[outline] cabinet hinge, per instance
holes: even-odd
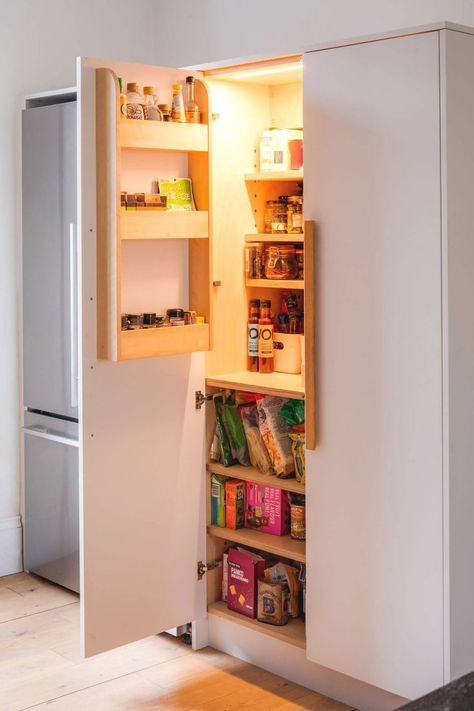
[[[202,561],[197,562],[197,576],[198,580],[202,580],[204,574],[221,566],[221,561],[217,561],[209,562],[206,564]]]
[[[203,404],[204,404],[208,401],[212,400],[214,396],[210,395],[205,396],[202,392],[203,391],[197,390],[199,391],[195,391],[195,409],[200,410]]]

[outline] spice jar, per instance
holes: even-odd
[[[163,117],[163,121],[170,121],[172,120],[171,115],[171,105],[169,104],[158,104],[158,108],[159,108],[161,112]]]
[[[265,256],[265,277],[268,279],[295,279],[298,272],[298,268],[294,245],[271,245],[267,248]]]
[[[285,203],[281,201],[267,201],[266,203],[264,217],[264,229],[265,233],[285,233],[287,226],[287,211]]]
[[[293,234],[303,232],[303,198],[300,196],[289,196],[287,203],[287,232]]]
[[[304,278],[304,250],[301,248],[296,248],[295,253],[296,251],[296,258],[298,269],[297,278],[303,280]]]
[[[290,534],[292,538],[299,540],[305,540],[305,505],[303,497],[298,497],[303,503],[291,503],[290,508]]]

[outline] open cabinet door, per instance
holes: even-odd
[[[193,353],[116,362],[98,358],[100,331],[97,314],[98,286],[97,194],[105,187],[96,179],[96,67],[111,67],[116,74],[140,83],[157,83],[157,75],[167,85],[182,79],[183,72],[86,59],[78,61],[79,133],[79,220],[78,233],[81,239],[81,318],[80,351],[82,357],[81,376],[80,516],[81,520],[81,631],[83,653],[89,656],[200,618],[205,616],[205,582],[198,582],[196,568],[198,560],[205,560],[204,477],[204,437],[205,411],[195,409],[195,391],[204,389],[204,353]],[[187,288],[173,282],[174,260],[181,261],[187,270],[188,240],[168,240],[166,267],[171,277],[168,288],[169,306],[185,305],[190,296]],[[143,288],[148,278],[143,267]],[[176,254],[169,251],[176,242]],[[111,221],[118,216],[111,211]]]

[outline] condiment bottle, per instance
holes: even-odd
[[[250,301],[249,316],[247,324],[247,337],[248,341],[247,354],[247,367],[250,372],[258,372],[259,368],[259,360],[258,356],[259,352],[259,327],[260,305],[260,299],[252,299]]]
[[[183,102],[182,86],[179,82],[172,85],[173,90],[172,105],[172,114],[171,112],[172,121],[179,122],[185,122],[184,101]]]
[[[127,116],[127,100],[126,96],[123,92],[123,89],[122,78],[118,76],[118,80],[120,92],[120,117],[122,118],[126,118]]]
[[[127,106],[127,118],[143,120],[144,118],[143,104],[144,100],[142,95],[138,92],[138,85],[135,83],[127,83],[127,92],[126,96]]]
[[[260,304],[260,317],[258,321],[259,327],[259,335],[258,354],[259,358],[258,369],[260,373],[273,373],[273,322],[271,316],[271,300],[262,300]]]
[[[194,77],[188,76],[186,79],[186,94],[184,104],[186,122],[193,123],[200,123],[200,113],[198,105],[195,100],[195,82]]]
[[[172,120],[171,115],[171,105],[169,104],[158,104],[158,108],[159,108],[162,114],[164,122],[165,121],[170,121]]]
[[[143,87],[144,97],[144,102],[143,107],[145,120],[155,120],[159,121],[163,120],[163,116],[161,111],[156,103],[156,98],[154,92],[154,87],[150,86]]]

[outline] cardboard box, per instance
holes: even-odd
[[[228,551],[228,581],[227,604],[228,609],[238,612],[254,619],[257,614],[257,580],[262,577],[265,569],[266,563],[263,557],[242,549],[230,548]]]
[[[226,479],[216,474],[212,474],[211,479],[211,524],[224,528],[226,524],[225,519],[225,487]]]
[[[245,526],[245,482],[235,479],[230,479],[226,481],[225,490],[225,498],[226,502],[225,507],[226,527],[232,529],[237,529]]]
[[[278,487],[252,482],[246,482],[246,514],[245,523],[246,527],[257,529],[262,532],[280,536],[288,534],[289,530],[289,493]]]

